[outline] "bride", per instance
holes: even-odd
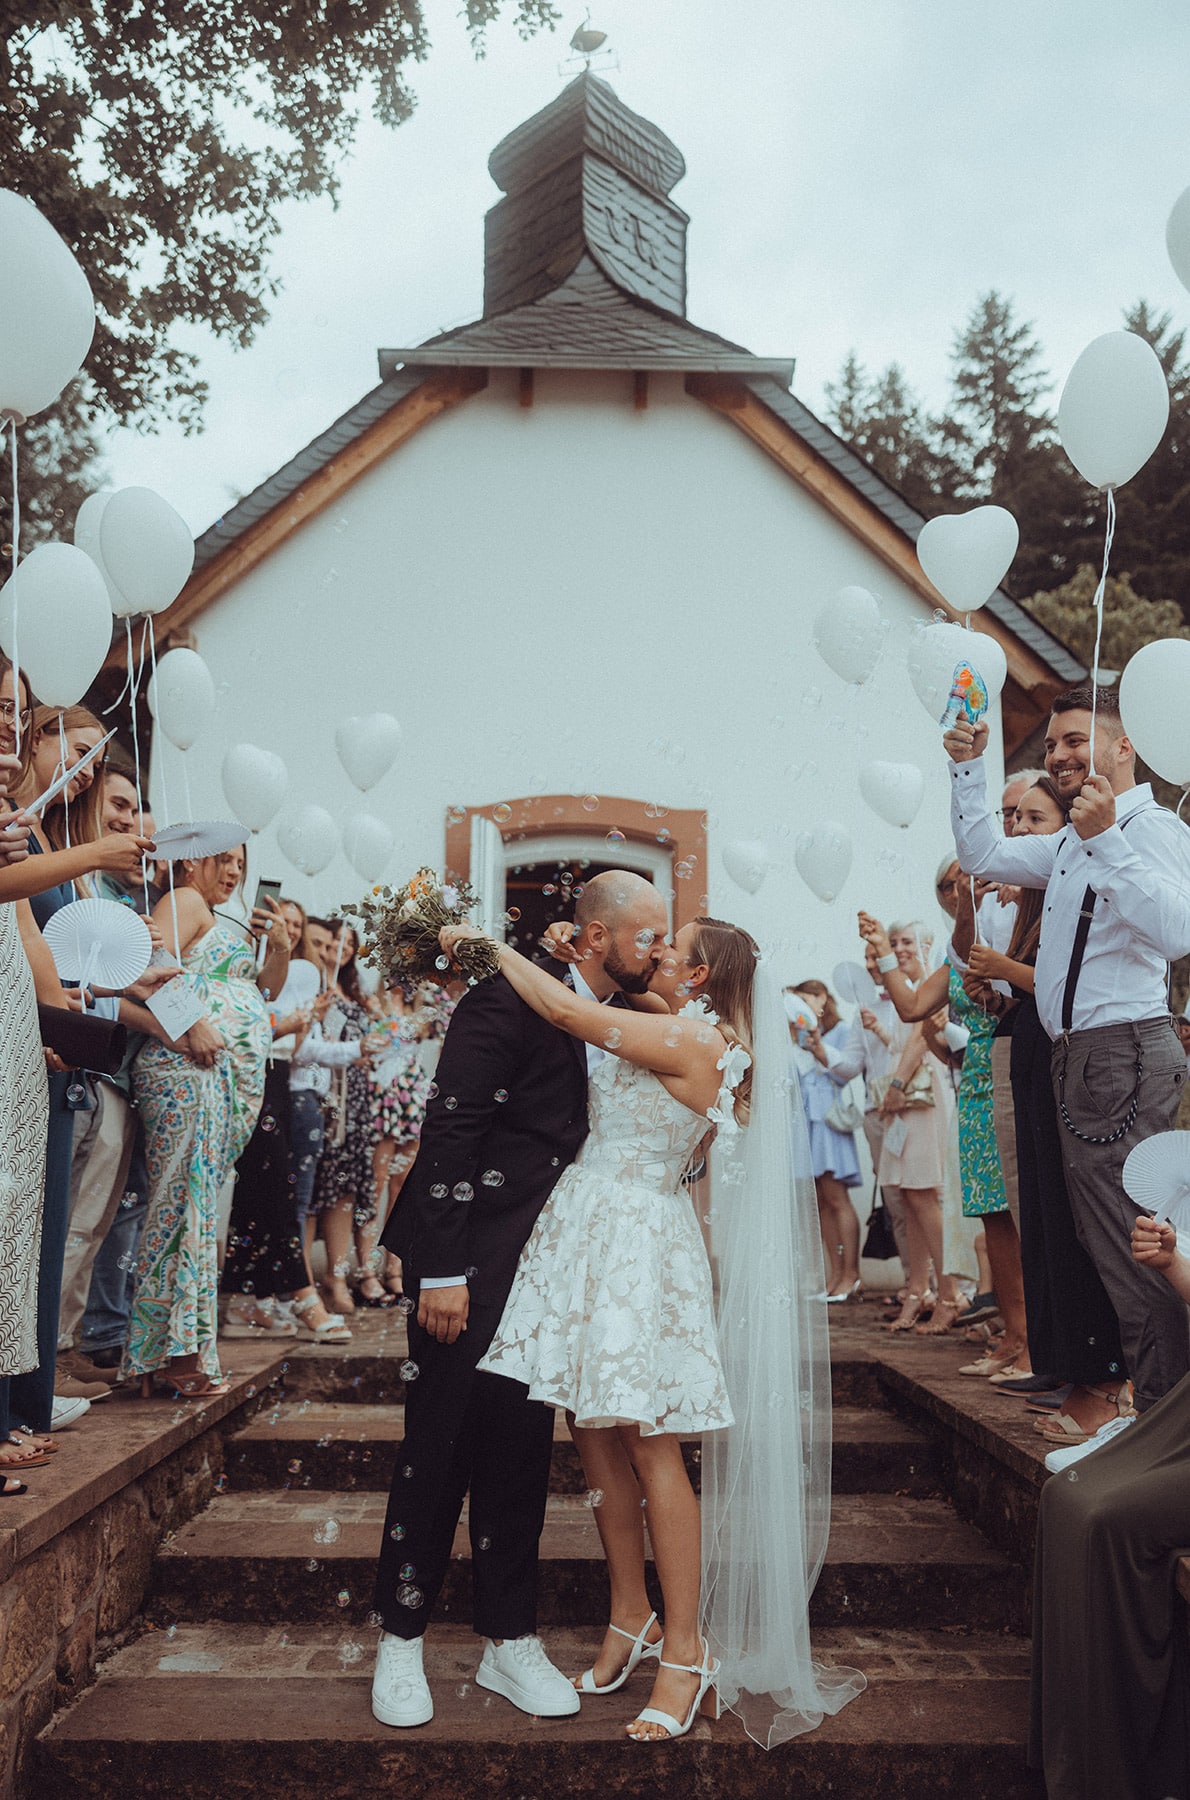
[[[500,943],[500,970],[533,1010],[572,1035],[609,1052],[590,1080],[591,1135],[555,1187],[523,1251],[500,1326],[479,1368],[525,1383],[532,1399],[567,1409],[611,1576],[611,1623],[596,1663],[575,1684],[583,1694],[615,1692],[645,1657],[658,1660],[651,1702],[627,1728],[637,1742],[679,1737],[721,1699],[766,1748],[815,1727],[866,1685],[858,1671],[816,1665],[810,1654],[807,1605],[823,1559],[829,1522],[830,1372],[810,1163],[779,993],[749,933],[720,921],[699,918],[656,954],[649,1011],[606,1010]],[[714,1203],[708,1216],[721,1303],[716,1330],[710,1266],[683,1176],[706,1136],[714,1134]],[[703,1433],[702,1517],[682,1459],[681,1437]],[[645,1522],[666,1610],[663,1629],[645,1597]],[[481,932],[454,925],[440,934],[444,951]]]

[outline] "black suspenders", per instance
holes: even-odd
[[[1063,994],[1061,1014],[1061,1026],[1064,1034],[1068,1034],[1072,1028],[1074,999],[1081,973],[1090,927],[1097,900],[1096,891],[1088,884],[1084,892],[1073,943]],[[1134,818],[1151,808],[1142,806],[1120,823],[1120,830],[1124,831]]]

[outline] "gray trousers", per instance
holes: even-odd
[[[1137,1411],[1144,1412],[1190,1372],[1190,1311],[1162,1276],[1137,1264],[1131,1255],[1130,1234],[1139,1210],[1123,1190],[1122,1169],[1130,1150],[1149,1137],[1173,1129],[1187,1070],[1186,1058],[1169,1017],[1073,1032],[1053,1045],[1052,1073],[1068,1193],[1077,1235],[1097,1270],[1118,1317],[1125,1360],[1134,1386]],[[1106,1137],[1125,1122],[1134,1094],[1138,1102],[1132,1127],[1113,1144],[1088,1143],[1079,1137]]]
[[[1019,1231],[1020,1218],[1016,1126],[1011,1076],[1011,1036],[993,1038],[991,1046],[991,1064],[993,1088],[993,1124],[1008,1210]]]

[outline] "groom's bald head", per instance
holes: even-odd
[[[582,962],[584,979],[601,998],[615,987],[624,992],[642,993],[647,990],[658,952],[665,943],[668,923],[665,903],[657,888],[647,879],[629,870],[606,870],[586,882],[575,909],[575,945]]]

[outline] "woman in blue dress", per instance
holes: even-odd
[[[824,983],[812,978],[799,984],[792,992],[806,1006],[817,1021],[817,1028],[810,1031],[791,1029],[799,1052],[796,1058],[807,1120],[826,1267],[827,1301],[839,1303],[863,1298],[859,1270],[860,1224],[848,1191],[861,1184],[861,1176],[854,1131],[840,1131],[827,1122],[827,1114],[841,1099],[846,1084],[862,1069],[854,1055],[850,1028],[841,1021],[836,1002]]]

